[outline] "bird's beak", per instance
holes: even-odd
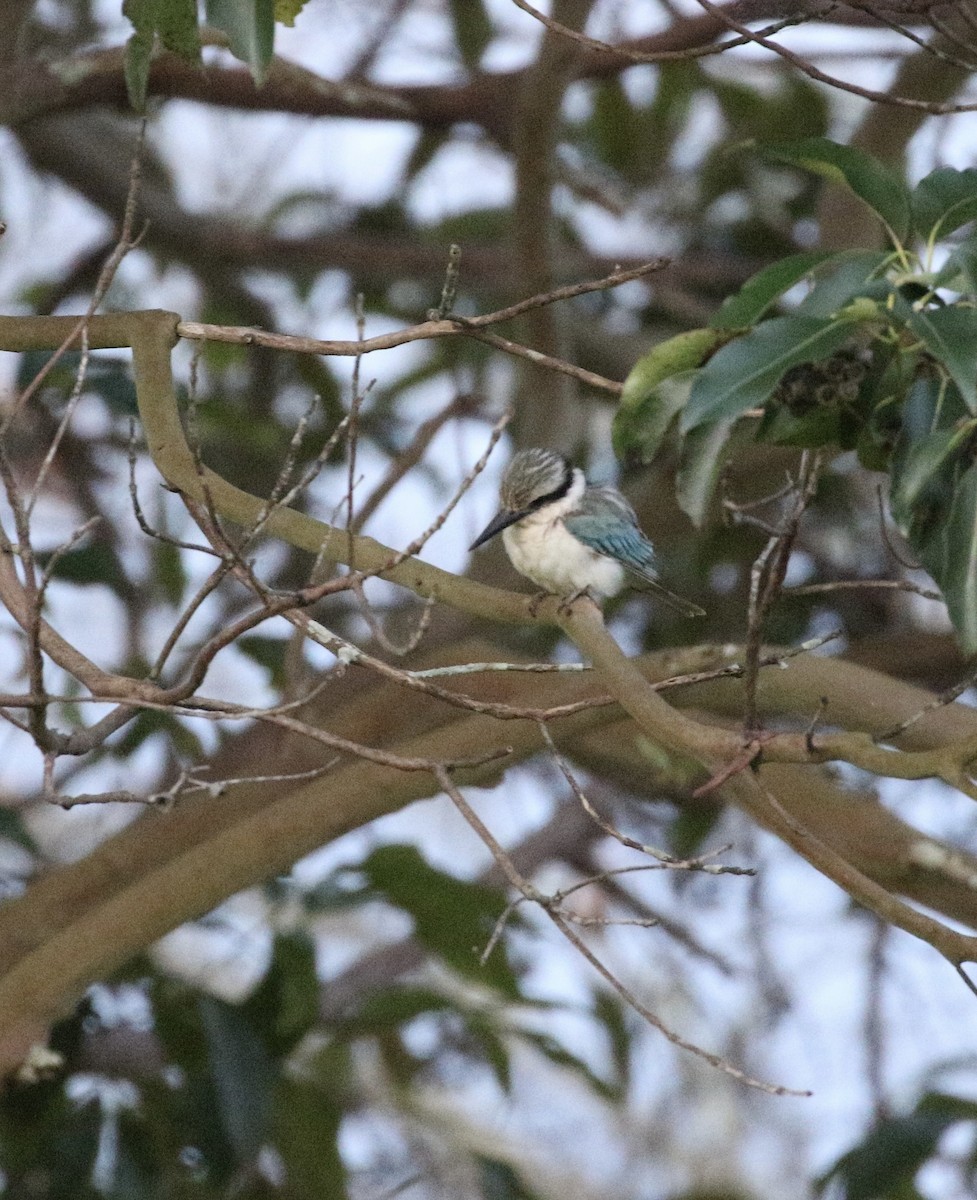
[[[493,518],[468,549],[472,551],[486,542],[508,527],[520,520],[526,515],[525,511],[514,511],[507,509],[501,509]]]

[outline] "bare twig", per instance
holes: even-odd
[[[630,990],[617,977],[586,945],[564,917],[517,871],[509,856],[465,799],[447,768],[437,767],[435,773],[438,783],[490,851],[508,881],[521,896],[540,905],[562,934],[621,998],[650,1025],[661,1033],[669,1042],[703,1059],[719,1070],[747,1086],[770,1094],[806,1096],[811,1094],[768,1083],[751,1077],[724,1058],[690,1042],[673,1031]]]

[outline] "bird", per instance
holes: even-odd
[[[706,615],[701,607],[672,593],[658,582],[653,545],[640,528],[634,509],[615,487],[589,485],[583,472],[560,454],[547,449],[533,448],[517,452],[506,469],[500,484],[500,509],[468,549],[473,551],[501,533],[507,554],[516,570],[546,592],[562,597],[564,606],[586,593],[598,603],[617,594],[628,584],[648,590],[672,609],[687,617]]]

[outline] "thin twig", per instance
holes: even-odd
[[[538,903],[563,935],[619,996],[650,1025],[661,1033],[669,1042],[708,1062],[719,1070],[747,1086],[774,1095],[810,1096],[810,1092],[796,1090],[758,1080],[746,1074],[726,1059],[688,1041],[672,1030],[635,995],[587,946],[564,918],[550,905],[542,903],[543,897],[516,869],[511,859],[466,800],[454,781],[449,770],[439,765],[434,773],[441,788],[489,849],[503,873],[515,890],[528,900]]]

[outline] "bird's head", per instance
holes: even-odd
[[[542,507],[567,495],[574,480],[574,469],[563,456],[545,449],[534,448],[521,451],[514,456],[503,476],[500,486],[500,510],[471,546],[470,551],[486,542],[506,528]]]

